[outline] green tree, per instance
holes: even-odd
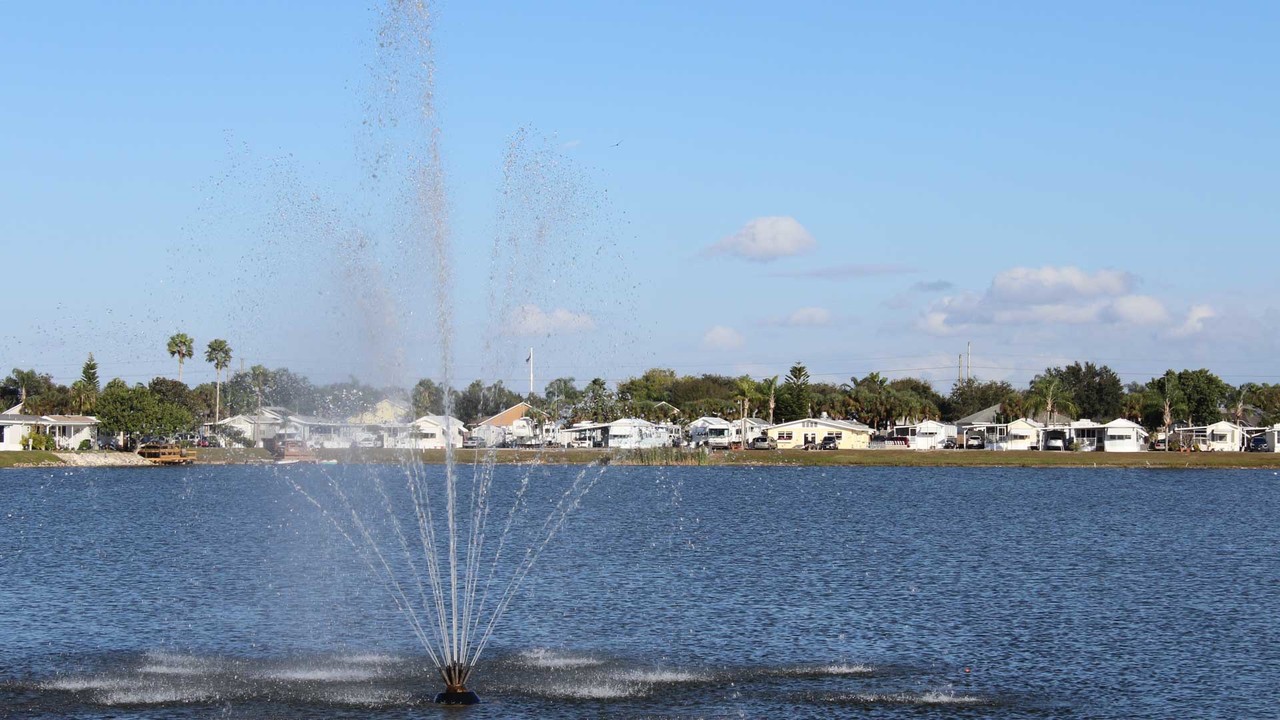
[[[1196,425],[1206,425],[1221,420],[1220,408],[1231,387],[1208,369],[1198,370],[1183,370],[1178,373],[1178,384],[1184,396],[1191,422]]]
[[[1076,409],[1075,400],[1061,374],[1050,371],[1033,379],[1026,395],[1026,404],[1028,409],[1037,414],[1044,412],[1045,423],[1052,423],[1055,414],[1072,415]]]
[[[646,371],[641,377],[629,379],[619,384],[616,393],[619,400],[624,401],[647,401],[655,403],[665,401],[670,402],[670,395],[671,387],[677,380],[676,371],[669,369],[653,368]]]
[[[805,366],[797,361],[790,369],[785,379],[779,396],[777,409],[781,421],[785,422],[810,417],[812,412],[812,397],[810,385],[810,376]]]
[[[972,377],[955,383],[945,402],[943,417],[954,421],[990,407],[1002,404],[1015,389],[1008,383],[1003,381],[983,381]]]
[[[184,333],[175,333],[168,341],[167,346],[168,353],[173,357],[177,357],[178,361],[178,381],[182,380],[183,369],[184,361],[188,358],[192,357],[194,353],[194,343],[191,337]]]
[[[38,373],[35,369],[23,370],[15,367],[9,376],[0,382],[0,394],[3,394],[5,407],[20,403],[26,404],[27,398],[38,395],[55,386],[51,375]]]
[[[411,393],[411,399],[415,419],[430,414],[442,416],[445,412],[445,388],[430,379],[425,378],[419,380],[415,385]]]
[[[572,415],[573,408],[581,400],[582,392],[576,386],[573,377],[555,378],[545,386],[545,398],[548,412],[550,416],[562,421],[569,419]]]
[[[206,349],[205,360],[214,365],[216,373],[215,390],[215,409],[214,420],[215,426],[220,420],[222,372],[229,367],[232,357],[232,350],[228,343],[225,339],[214,339],[209,342]]]
[[[1170,369],[1161,377],[1151,379],[1146,385],[1146,389],[1142,423],[1147,427],[1164,429],[1166,440],[1170,437],[1171,427],[1176,420],[1184,419],[1189,415],[1185,396],[1182,390],[1178,373]],[[1167,443],[1166,448],[1172,450],[1172,443]]]
[[[609,390],[605,381],[600,378],[594,378],[584,389],[580,405],[579,416],[595,422],[607,422],[613,418],[616,396]]]
[[[762,398],[767,398],[768,408],[768,422],[770,425],[774,424],[774,418],[777,401],[777,393],[779,385],[779,378],[777,375],[760,380],[758,392]]]
[[[100,383],[98,365],[92,353],[90,353],[82,368],[82,372],[81,379],[91,391],[95,394],[100,391]]]

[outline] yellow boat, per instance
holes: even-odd
[[[163,465],[169,465],[192,464],[195,459],[195,450],[182,448],[177,445],[168,443],[153,443],[142,446],[137,452],[137,454],[153,463]]]

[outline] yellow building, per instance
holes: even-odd
[[[832,438],[836,449],[846,450],[855,449],[865,449],[869,447],[872,429],[862,423],[821,418],[822,419],[807,418],[777,425],[767,429],[768,436],[775,440],[779,449],[793,449],[820,446],[825,439]]]

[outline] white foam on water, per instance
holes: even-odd
[[[161,705],[203,702],[217,699],[217,694],[209,690],[194,688],[160,687],[137,687],[127,689],[108,691],[98,699],[104,705]]]
[[[376,690],[352,689],[340,691],[329,692],[322,695],[325,701],[336,704],[367,707],[384,707],[390,705],[402,705],[412,702],[412,698],[404,693]]]
[[[303,681],[344,682],[368,680],[378,677],[378,673],[366,668],[336,667],[305,667],[303,668],[286,668],[262,672],[260,676],[267,679],[285,681]]]
[[[139,673],[166,675],[191,676],[207,674],[209,669],[191,665],[178,665],[150,664],[139,667]]]
[[[633,670],[619,673],[614,676],[618,679],[626,681],[653,684],[698,682],[705,681],[705,677],[691,672],[674,670]]]
[[[40,689],[76,692],[91,690],[117,689],[137,686],[136,682],[121,678],[105,677],[68,677],[47,681],[39,685]]]
[[[974,704],[982,702],[981,698],[969,695],[958,695],[950,691],[929,691],[918,696],[921,703],[928,704],[940,704],[944,705],[955,704]]]
[[[376,653],[362,653],[339,658],[341,661],[356,664],[368,664],[381,665],[399,662],[400,658],[391,655]]]
[[[868,694],[857,694],[842,698],[869,704],[922,705],[959,705],[978,704],[983,702],[982,698],[970,695],[958,695],[949,691],[930,691],[922,693]]]
[[[578,699],[615,699],[637,697],[644,694],[642,687],[632,684],[608,682],[604,681],[579,684],[553,684],[540,688],[540,694],[556,697]]]
[[[820,666],[812,669],[814,672],[827,675],[841,676],[846,675],[865,675],[875,673],[875,668],[871,666],[860,664],[832,664],[830,665]]]
[[[567,668],[596,667],[604,664],[602,660],[589,657],[561,654],[545,649],[540,648],[520,653],[526,664],[536,667],[560,669]]]

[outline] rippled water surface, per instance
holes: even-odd
[[[486,703],[462,710],[432,705],[439,684],[387,593],[350,548],[274,468],[15,470],[0,473],[0,717],[191,718],[645,717],[1280,718],[1280,476],[1272,471],[981,469],[610,468],[535,567],[472,683]],[[339,466],[280,469],[305,482],[327,472],[358,494],[373,472],[395,478],[398,468]],[[574,468],[497,468],[499,489],[531,473],[534,495]]]

